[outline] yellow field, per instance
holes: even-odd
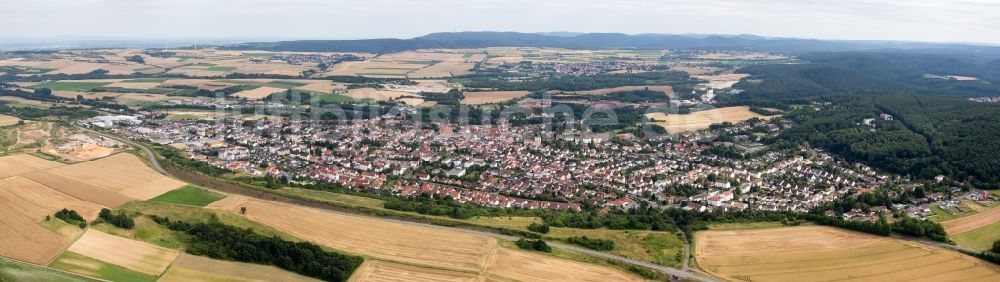
[[[355,282],[381,282],[404,281],[429,281],[442,282],[465,281],[480,281],[479,275],[471,273],[444,270],[420,267],[388,262],[375,260],[367,260],[364,264],[355,271],[348,281]]]
[[[16,176],[0,180],[0,226],[0,256],[8,257],[38,264],[46,264],[54,258],[72,242],[66,238],[39,225],[47,215],[51,215],[64,208],[69,208],[77,211],[88,220],[95,218],[97,213],[101,206],[97,204],[82,201],[20,176]]]
[[[722,89],[731,87],[742,79],[751,75],[747,74],[719,74],[721,75],[699,76],[692,76],[692,78],[709,81],[706,85],[711,88]]]
[[[271,95],[275,93],[286,91],[287,90],[282,88],[268,87],[259,87],[254,89],[237,92],[232,96],[244,98],[252,100],[258,100],[266,98]]]
[[[738,123],[753,118],[767,119],[771,117],[761,115],[750,111],[748,106],[736,106],[695,112],[688,114],[674,114],[670,115],[662,113],[654,113],[646,114],[646,117],[658,122],[656,124],[663,126],[669,132],[676,133],[708,129],[710,125],[725,122],[729,122]]]
[[[148,167],[134,155],[121,153],[93,161],[54,168],[48,170],[52,175],[67,178],[115,192],[127,197],[144,200],[149,199],[184,185],[183,182],[160,175]],[[36,177],[29,176],[29,178],[39,181]]]
[[[5,115],[0,115],[0,127],[15,125],[21,120],[19,118]]]
[[[465,92],[462,94],[466,97],[460,101],[463,104],[472,105],[476,105],[492,103],[499,103],[504,102],[526,96],[531,93],[527,91],[491,91],[487,92]]]
[[[0,178],[4,178],[56,167],[63,166],[63,164],[38,158],[30,155],[22,154],[0,157]]]
[[[613,268],[559,259],[536,253],[502,249],[493,238],[444,229],[421,226],[413,224],[330,212],[299,206],[235,196],[231,196],[212,204],[208,208],[220,209],[239,214],[241,207],[246,207],[246,217],[298,237],[339,250],[373,257],[378,259],[409,264],[421,269],[412,271],[431,276],[450,275],[445,281],[462,280],[470,274],[483,278],[506,280],[539,281],[621,281],[638,280],[633,276]],[[391,279],[392,274],[376,269],[364,269],[360,274]],[[382,265],[383,268],[399,267]]]
[[[398,91],[380,90],[372,88],[358,88],[352,89],[342,95],[357,99],[371,99],[377,101],[386,101],[406,96],[420,97],[418,96],[420,95],[411,93]]]
[[[88,229],[83,236],[70,246],[67,250],[82,255],[127,268],[135,271],[153,275],[161,275],[180,254],[177,250],[168,249],[143,242],[107,234],[93,229]]]
[[[319,280],[294,273],[273,266],[227,261],[186,254],[181,254],[158,281],[174,281],[178,282],[197,281],[319,281]]]
[[[1000,277],[1000,268],[987,262],[955,252],[906,241],[819,226],[742,230],[702,231],[695,234],[695,255],[699,266],[714,275],[730,280],[759,281],[822,281],[845,280],[886,281],[997,281]]]

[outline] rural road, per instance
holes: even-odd
[[[631,259],[616,255],[574,246],[553,242],[546,242],[551,246],[555,248],[577,252],[612,260],[630,265],[643,267],[655,270],[677,279],[683,280],[706,281],[718,281],[713,278],[689,271],[687,266],[690,248],[685,238],[684,270],[683,270]],[[380,220],[390,221],[432,228],[443,229],[506,240],[517,241],[518,237],[454,227],[449,227],[417,222],[373,216],[361,213],[348,213],[325,204],[314,202],[307,207],[319,208],[329,212],[358,216],[359,215],[374,218]],[[152,150],[144,145],[119,136],[104,133],[81,127],[80,128],[86,131],[113,139],[140,148],[146,156],[152,168],[160,173],[171,177],[175,177],[162,168]],[[242,195],[267,200],[296,204],[302,204],[302,200],[294,199],[270,193],[265,197],[255,191],[247,191],[243,193],[236,192]],[[235,192],[228,189],[223,193],[230,193]]]

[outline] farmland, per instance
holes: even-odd
[[[163,273],[173,260],[179,255],[178,251],[168,249],[143,242],[124,238],[93,230],[88,230],[85,234],[66,250],[82,255],[127,268],[131,270],[155,276]]]
[[[562,92],[567,94],[586,95],[604,95],[612,93],[645,90],[660,92],[662,92],[673,98],[674,94],[672,87],[668,86],[620,86],[622,87],[606,88],[599,89],[580,91],[574,91]]]
[[[992,247],[993,242],[1000,240],[1000,206],[976,214],[941,222],[949,236],[959,245],[981,250],[985,250]]]
[[[19,262],[0,257],[0,281],[50,281],[69,282],[98,281],[89,278],[55,270],[39,266],[32,265]]]
[[[88,276],[89,277],[94,277],[112,281],[155,281],[155,276],[150,275],[130,270],[126,268],[68,251],[67,251],[54,260],[49,266],[52,268]]]
[[[486,92],[467,92],[463,93],[465,98],[461,100],[461,104],[472,105],[478,105],[492,103],[500,103],[526,96],[531,93],[527,91],[488,91]]]
[[[271,95],[275,93],[281,92],[287,90],[282,88],[268,87],[259,87],[254,89],[241,91],[234,94],[233,96],[253,100],[259,100],[264,99]]]
[[[720,108],[695,112],[688,114],[674,114],[652,113],[645,115],[650,119],[654,120],[656,124],[663,126],[668,132],[677,133],[707,129],[710,125],[725,122],[730,122],[735,123],[754,118],[766,119],[769,116],[764,116],[750,111],[749,107],[743,106]]]
[[[826,227],[810,226],[743,230],[701,231],[695,234],[695,256],[700,267],[714,275],[731,280],[776,281],[822,281],[846,279],[881,280],[933,280],[994,281],[1000,277],[1000,270],[996,266],[962,254],[916,243]]]
[[[359,282],[364,281],[380,282],[397,281],[438,281],[442,282],[451,281],[480,281],[479,276],[475,274],[463,272],[426,268],[402,264],[373,260],[367,261],[354,273],[349,281],[355,281]]]
[[[313,278],[292,273],[273,266],[269,266],[212,259],[207,257],[195,256],[187,254],[181,254],[172,264],[170,268],[159,281],[175,281],[179,282],[186,281],[269,281],[319,281]]]
[[[240,208],[246,207],[246,218],[260,222],[292,235],[340,250],[370,256],[377,259],[459,272],[481,273],[506,279],[525,280],[568,279],[572,280],[621,281],[636,278],[617,270],[606,267],[558,259],[544,255],[504,249],[498,246],[495,239],[443,229],[424,227],[410,224],[335,213],[290,205],[235,196],[231,196],[208,206],[240,214]],[[530,277],[520,273],[534,273]],[[553,265],[560,266],[553,270]]]
[[[225,197],[224,195],[210,191],[196,186],[189,185],[166,193],[151,199],[154,201],[195,206],[205,206],[211,203],[219,200]]]
[[[15,117],[4,115],[0,115],[0,127],[4,127],[8,126],[15,125],[21,120]]]

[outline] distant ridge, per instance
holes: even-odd
[[[754,35],[642,34],[631,35],[619,33],[583,33],[561,32],[538,33],[500,32],[444,32],[408,39],[316,40],[306,40],[267,42],[254,42],[222,46],[223,49],[242,50],[335,52],[354,52],[387,53],[419,49],[448,48],[525,47],[545,47],[575,49],[678,49],[701,50],[736,50],[799,53],[834,51],[867,51],[889,49],[934,53],[966,52],[983,56],[993,56],[1000,57],[1000,46],[947,43],[930,43],[891,41],[850,41],[763,37]]]

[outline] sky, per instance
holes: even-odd
[[[938,42],[972,42],[1000,44],[1000,0],[762,0],[752,1],[718,0],[684,1],[670,0],[464,0],[195,0],[0,0],[4,13],[0,20],[0,38],[71,37],[97,37],[151,39],[163,38],[344,39],[377,38],[410,38],[434,32],[490,31],[547,32],[551,31],[641,33],[752,34],[766,36],[827,39],[894,40]]]

